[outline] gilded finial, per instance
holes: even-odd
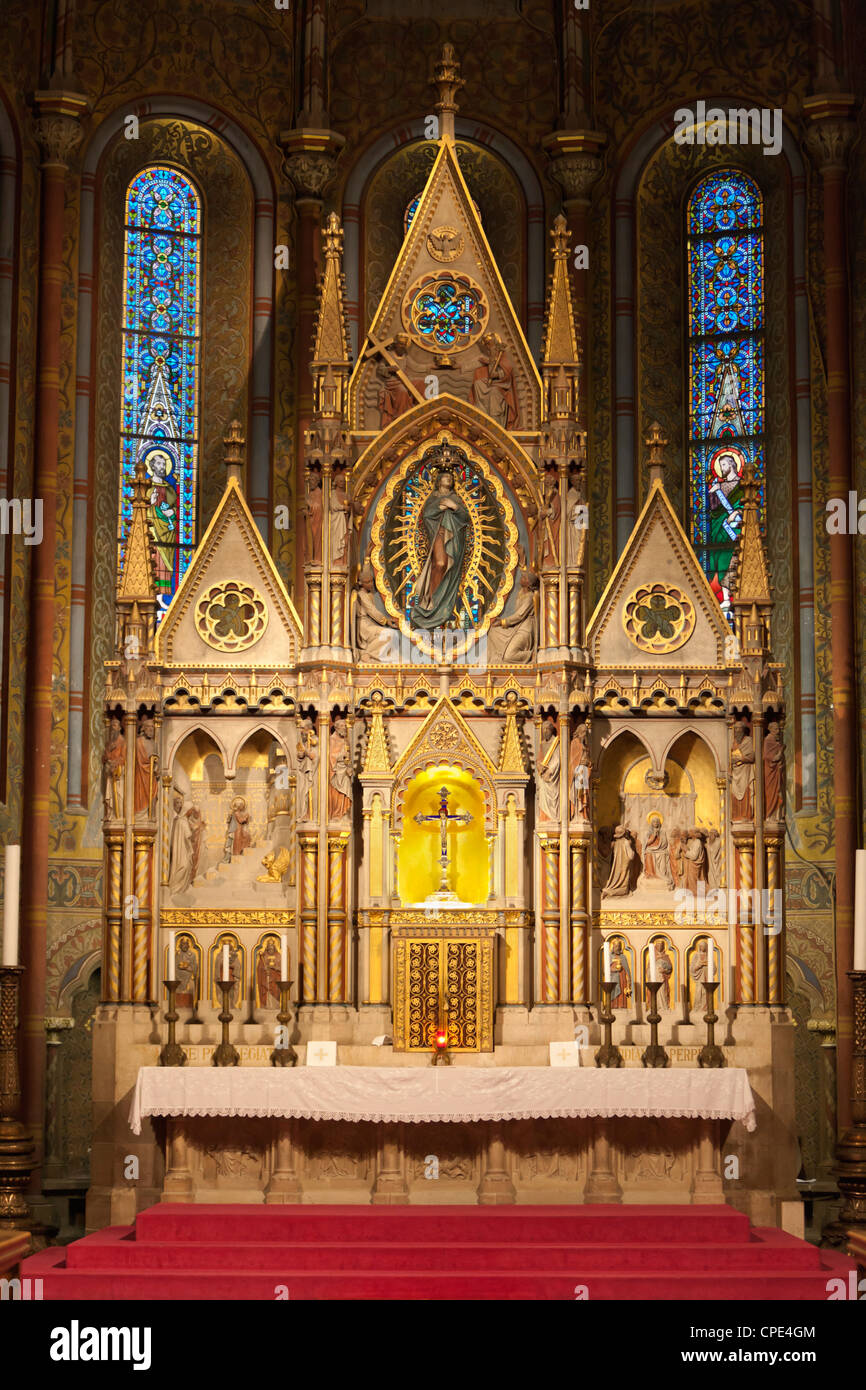
[[[460,75],[460,66],[454,45],[450,43],[444,43],[440,59],[434,70],[434,84],[438,88],[439,96],[435,108],[439,116],[439,133],[441,138],[454,140],[455,136],[454,118],[459,108],[456,103],[457,92],[465,85]]]
[[[228,428],[228,432],[224,439],[224,459],[226,470],[227,481],[234,479],[240,486],[242,482],[242,473],[245,442],[240,423],[237,419],[233,419]]]
[[[660,425],[658,421],[654,421],[644,442],[649,451],[648,464],[650,481],[651,485],[656,482],[663,484],[666,461],[664,457],[664,451],[669,443],[668,438],[664,436]]]
[[[554,260],[559,260],[567,258],[569,249],[570,235],[566,219],[563,215],[558,214],[554,221],[551,233]]]
[[[332,258],[341,259],[343,248],[343,232],[338,215],[334,212],[330,212],[323,230],[323,248],[326,258]]]

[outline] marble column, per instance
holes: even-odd
[[[837,1019],[837,1097],[839,1130],[849,1126],[853,1043],[853,993],[848,974],[853,968],[854,855],[858,844],[857,807],[857,698],[854,663],[855,642],[852,538],[848,533],[829,534],[834,787],[835,915]],[[848,500],[852,484],[851,437],[849,260],[847,242],[846,162],[857,129],[851,118],[856,100],[850,94],[834,93],[809,97],[804,102],[804,114],[813,122],[807,134],[807,146],[821,172],[823,187],[823,241],[826,306],[827,448],[829,464],[828,497]]]
[[[81,139],[80,119],[88,107],[85,98],[76,93],[55,90],[37,92],[34,98],[41,167],[36,374],[33,416],[35,421],[33,498],[42,504],[42,542],[31,549],[31,560],[26,688],[26,766],[23,790],[21,841],[23,845],[21,963],[24,968],[20,1005],[22,1123],[34,1134],[38,1165],[41,1161],[46,1052],[44,1021],[46,984],[48,869],[51,798],[51,749],[55,624],[55,573],[57,542],[57,467],[60,403],[61,303],[65,274],[63,259],[65,188],[68,168]],[[33,1170],[33,1186],[38,1187],[38,1167]]]

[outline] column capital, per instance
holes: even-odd
[[[601,174],[603,167],[602,151],[607,137],[599,131],[584,129],[560,129],[543,138],[542,145],[548,155],[549,161],[548,171],[562,191],[566,205],[572,202],[588,202],[591,188]]]
[[[327,189],[335,176],[338,156],[345,143],[345,138],[334,131],[298,127],[281,133],[280,140],[284,153],[283,160],[283,171],[294,186],[298,199],[320,204]]]
[[[805,135],[805,143],[814,161],[823,174],[845,170],[848,154],[858,134],[856,125],[853,119],[856,100],[853,94],[847,93],[817,94],[805,99],[803,105],[804,113],[810,123]]]
[[[87,99],[80,93],[58,90],[36,91],[33,99],[36,112],[35,133],[40,149],[42,167],[53,166],[68,167],[82,138],[81,120],[90,107]]]

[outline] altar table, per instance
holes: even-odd
[[[746,1071],[741,1068],[706,1069],[620,1069],[565,1067],[407,1068],[350,1066],[327,1068],[177,1068],[143,1067],[139,1071],[130,1114],[132,1132],[140,1134],[142,1116],[247,1116],[378,1123],[475,1122],[544,1118],[631,1117],[728,1119],[741,1121],[749,1132],[756,1128],[754,1102]]]

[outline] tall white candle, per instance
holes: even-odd
[[[173,980],[177,980],[176,947],[176,931],[171,931],[169,937],[169,951],[168,955],[169,973],[169,978]]]
[[[230,978],[229,971],[229,948],[227,943],[224,943],[222,950],[222,980],[227,982]]]
[[[20,865],[21,847],[16,844],[8,844],[5,851],[5,866],[2,965],[15,967],[18,963],[19,922]]]
[[[288,937],[285,933],[281,935],[281,981],[286,981],[288,978]]]
[[[859,971],[866,971],[866,849],[858,849],[855,854],[855,892],[854,915],[854,952],[853,969]]]
[[[611,963],[611,954],[609,941],[605,940],[603,946],[604,974],[606,984],[612,982]]]
[[[649,981],[652,983],[658,983],[657,962],[655,947],[655,943],[650,941],[648,946],[649,966]]]
[[[707,941],[708,954],[707,979],[708,983],[715,983],[715,947],[713,939],[708,936]]]

